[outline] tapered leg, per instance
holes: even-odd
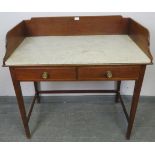
[[[140,94],[141,89],[143,81],[145,70],[146,66],[142,66],[138,80],[135,81],[134,93],[133,95],[131,108],[130,113],[128,126],[126,136],[127,139],[130,139],[130,137],[134,121],[137,108]]]
[[[36,82],[34,82],[35,94],[36,92],[37,98],[37,103],[40,103],[40,97],[38,92],[39,90],[39,84]]]
[[[115,102],[118,103],[119,101],[119,96],[121,84],[121,81],[117,81],[117,89],[116,87],[117,93],[116,92]]]
[[[27,138],[31,138],[31,136],[28,124],[28,119],[27,119],[25,107],[23,98],[21,89],[20,82],[15,79],[14,77],[13,70],[10,69],[13,83],[16,96],[19,109],[23,124]]]

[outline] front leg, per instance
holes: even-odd
[[[26,115],[26,112],[23,98],[21,88],[20,81],[17,81],[15,77],[15,75],[12,68],[10,70],[12,78],[12,81],[13,83],[16,96],[19,109],[23,124],[25,131],[25,135],[26,133],[27,138],[31,138],[31,136],[28,123],[28,119]]]
[[[139,78],[136,80],[134,90],[132,101],[132,103],[130,113],[128,126],[126,136],[127,139],[130,139],[130,137],[134,121],[136,113],[137,108],[140,95],[140,93],[142,85],[145,72],[146,66],[142,66],[140,71]]]

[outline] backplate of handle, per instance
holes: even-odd
[[[112,78],[113,76],[111,71],[107,71],[106,74],[107,79],[108,78]]]
[[[42,75],[43,80],[44,79],[48,79],[49,75],[48,72],[43,72]]]

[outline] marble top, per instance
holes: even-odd
[[[92,65],[121,64],[146,64],[151,62],[147,55],[136,45],[128,35],[87,35],[85,36],[52,36],[30,37],[26,37],[23,42],[19,45],[13,53],[7,60],[5,64],[9,66],[18,65],[16,66],[37,65],[88,65]]]

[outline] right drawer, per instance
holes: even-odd
[[[134,80],[138,79],[140,68],[140,66],[96,66],[92,67],[87,66],[89,67],[79,67],[78,70],[78,80],[95,80],[93,81],[102,80]]]

